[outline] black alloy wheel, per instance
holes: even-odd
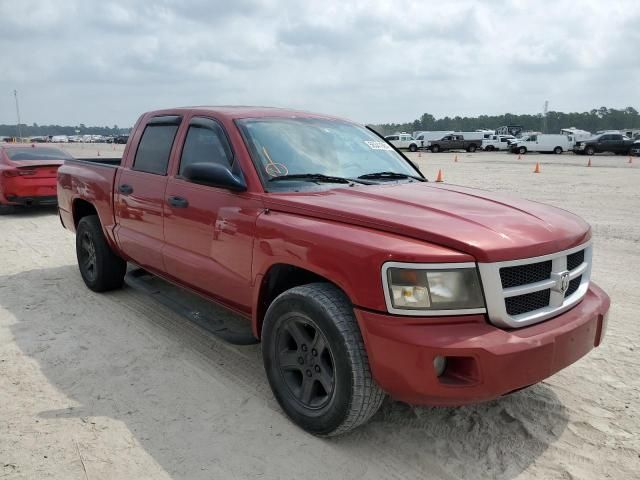
[[[333,354],[325,336],[311,319],[302,317],[292,313],[283,323],[277,334],[276,342],[278,355],[276,361],[281,376],[293,397],[304,407],[310,409],[319,409],[327,405],[333,396],[335,388],[334,367]]]
[[[86,230],[80,234],[79,241],[78,257],[79,265],[84,274],[89,282],[95,282],[97,275],[97,261],[96,248],[90,232]]]

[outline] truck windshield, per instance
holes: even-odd
[[[410,177],[419,175],[406,160],[372,132],[358,125],[338,120],[311,118],[262,118],[260,119],[244,119],[237,122],[246,140],[256,167],[265,183],[276,177],[290,176],[299,179],[301,175],[316,174],[335,177],[356,179],[361,176],[378,172],[392,173]],[[287,182],[277,182],[278,188],[291,188]],[[308,181],[314,181],[312,177],[308,177]]]
[[[27,160],[32,161],[36,161],[40,160],[44,161],[73,159],[73,157],[60,149],[47,147],[41,148],[24,147],[26,148],[6,148],[5,152],[9,159],[13,161]]]

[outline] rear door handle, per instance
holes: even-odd
[[[132,193],[133,193],[133,189],[130,185],[126,184],[121,184],[119,187],[119,192],[124,195],[128,195]]]
[[[184,208],[188,207],[189,203],[187,199],[181,197],[173,196],[169,196],[167,200],[169,204],[170,205],[177,208]]]

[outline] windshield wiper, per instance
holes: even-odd
[[[365,174],[358,177],[360,179],[373,179],[371,180],[380,179],[407,179],[409,178],[423,182],[427,180],[421,177],[397,172],[385,171],[377,172]]]
[[[270,182],[278,181],[295,180],[306,180],[315,182],[330,183],[336,183],[345,184],[358,183],[365,184],[368,182],[359,181],[355,179],[350,179],[341,177],[324,175],[325,174],[313,173],[308,173],[304,174],[291,174],[273,177],[268,180]]]

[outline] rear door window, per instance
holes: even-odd
[[[172,146],[182,117],[169,116],[164,117],[157,117],[149,121],[140,140],[132,168],[134,170],[160,175],[166,175]]]

